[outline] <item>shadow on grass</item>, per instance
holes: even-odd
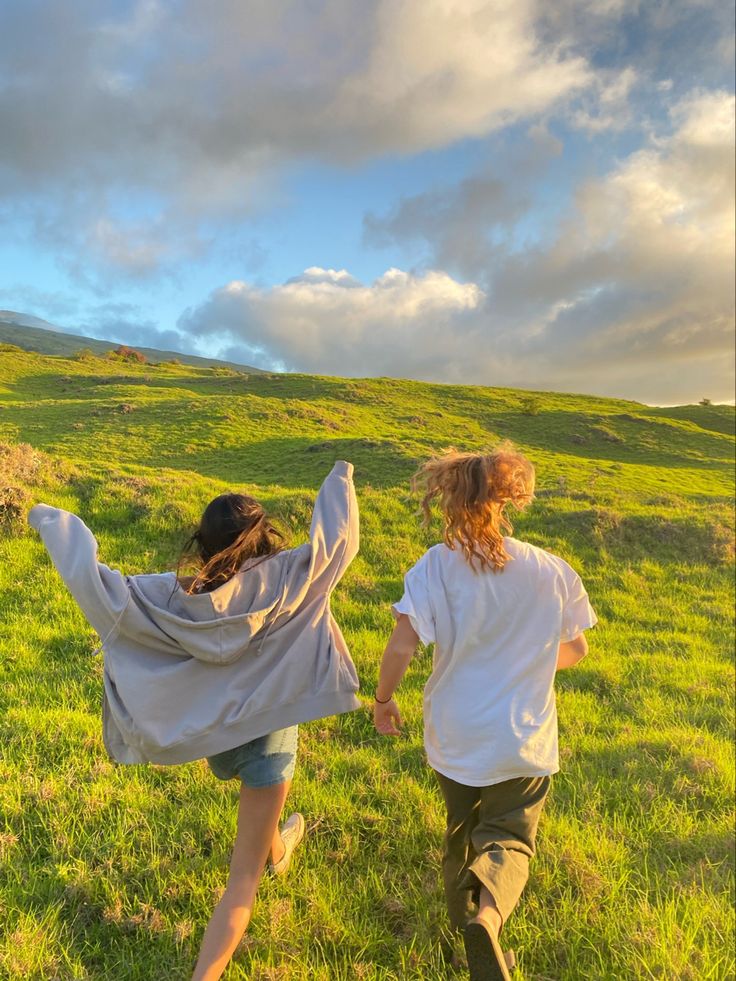
[[[235,479],[250,484],[276,485],[286,488],[317,488],[337,460],[347,460],[355,465],[355,481],[380,488],[406,483],[420,462],[419,458],[398,441],[382,439],[357,438],[316,439],[294,436],[289,438],[274,438],[251,444],[243,450],[229,447],[206,455],[197,455],[196,468],[198,473],[223,480]]]
[[[600,416],[579,411],[543,410],[537,417],[518,412],[506,412],[479,415],[477,422],[526,447],[535,447],[548,452],[560,452],[589,461],[601,460],[670,469],[693,468],[731,472],[730,449],[720,435],[707,431],[692,431],[661,421],[630,417],[625,414]]]
[[[524,533],[566,541],[579,553],[588,551],[588,558],[602,562],[613,559],[622,565],[655,557],[659,565],[682,564],[728,565],[734,559],[734,527],[726,522],[726,511],[678,517],[652,514],[624,514],[614,509],[596,506],[572,511],[559,509],[543,501],[524,518]]]

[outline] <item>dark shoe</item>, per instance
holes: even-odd
[[[511,981],[506,958],[497,939],[489,932],[481,922],[473,921],[466,925],[464,932],[464,941],[469,971],[470,981]]]

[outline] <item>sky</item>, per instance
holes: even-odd
[[[381,376],[618,396],[655,404],[734,399],[734,13],[725,0],[269,0],[144,0],[4,1],[0,19],[0,306],[48,320],[66,330],[135,345],[179,350],[279,370],[346,376]]]

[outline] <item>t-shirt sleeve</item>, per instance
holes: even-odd
[[[588,595],[578,574],[564,561],[560,561],[565,587],[565,597],[562,614],[560,642],[565,643],[573,640],[584,631],[594,626],[599,621],[590,603]]]
[[[401,599],[391,607],[396,618],[401,614],[405,614],[409,617],[412,627],[422,643],[426,645],[435,642],[435,625],[434,616],[430,600],[430,594],[428,578],[429,572],[426,553],[404,576],[404,593]]]

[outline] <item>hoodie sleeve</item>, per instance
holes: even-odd
[[[321,486],[315,503],[310,532],[311,559],[309,572],[310,588],[316,587],[325,592],[333,589],[359,550],[359,528],[358,507],[352,478],[353,465],[344,461],[338,461]]]
[[[97,562],[97,543],[91,532],[78,517],[66,511],[41,504],[32,508],[28,517],[29,524],[39,533],[55,567],[91,625],[104,638],[110,631],[127,605],[129,598],[128,587],[121,573]]]

